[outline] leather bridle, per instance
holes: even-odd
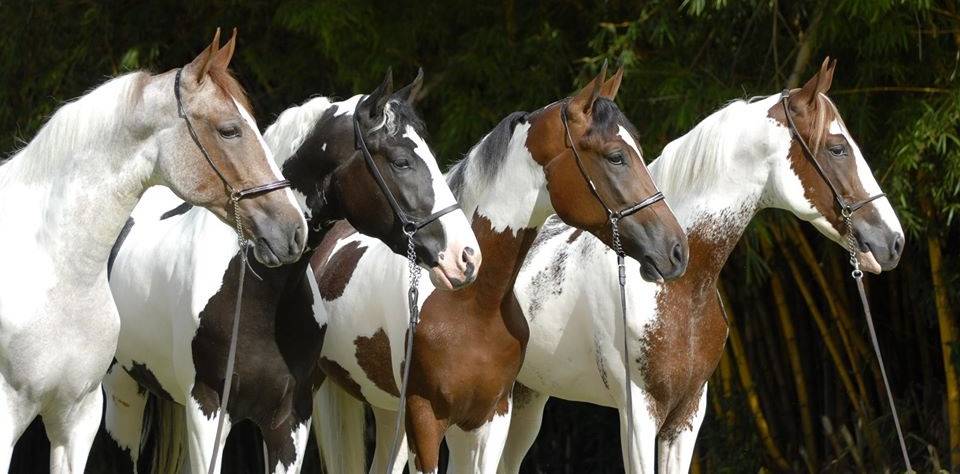
[[[857,202],[849,203],[843,198],[838,189],[826,174],[816,159],[816,156],[800,134],[790,113],[789,104],[790,91],[786,88],[781,94],[780,100],[791,134],[799,143],[805,155],[832,191],[846,227],[846,240],[844,244],[849,254],[849,262],[853,269],[851,275],[856,283],[872,343],[880,368],[889,407],[893,416],[895,427],[901,450],[901,454],[908,472],[913,472],[912,467],[906,447],[897,411],[887,375],[874,325],[871,311],[862,279],[863,275],[857,256],[858,244],[852,227],[852,214],[866,205],[886,195],[881,193]],[[718,293],[721,309],[723,309],[723,303]]]
[[[402,229],[408,240],[412,240],[414,234],[424,227],[435,221],[444,215],[460,208],[459,204],[455,203],[432,214],[420,220],[413,220],[401,207],[398,201],[388,186],[368,149],[358,117],[354,114],[353,121],[356,145],[356,149],[361,152],[368,169],[374,178],[381,191],[387,199],[390,206],[397,219],[400,221]]]
[[[235,209],[237,202],[243,199],[253,197],[292,186],[290,181],[284,179],[264,184],[241,189],[239,190],[232,186],[226,177],[212,159],[201,141],[184,109],[181,94],[181,79],[182,69],[178,69],[176,73],[174,89],[177,105],[178,116],[184,120],[191,138],[198,148],[206,161],[223,183],[228,193],[229,198],[234,203]]]
[[[599,202],[606,212],[611,229],[613,249],[616,253],[618,268],[618,280],[620,292],[621,314],[623,329],[623,359],[625,371],[627,408],[628,414],[627,440],[633,439],[634,422],[633,415],[632,387],[628,339],[626,302],[625,287],[626,283],[625,256],[622,246],[619,229],[619,221],[664,199],[664,195],[659,190],[650,196],[632,205],[627,206],[618,211],[614,211],[601,196],[587,171],[571,134],[568,122],[567,111],[569,103],[569,98],[561,105],[561,119],[564,129],[566,145],[572,150],[578,169],[595,199]],[[632,457],[628,454],[626,472],[633,472],[632,463]],[[641,166],[647,167],[641,160]]]
[[[833,194],[837,205],[845,221],[849,221],[849,217],[855,212],[869,203],[886,196],[885,192],[867,198],[863,200],[850,203],[844,198],[837,187],[828,176],[818,161],[814,153],[800,134],[796,125],[790,112],[789,105],[790,90],[785,88],[781,94],[780,102],[783,108],[787,123],[792,136],[800,145],[804,155],[813,166],[824,181],[828,186]]]

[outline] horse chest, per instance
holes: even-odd
[[[714,280],[702,281],[682,280],[676,283],[668,283],[666,291],[661,292],[657,298],[657,320],[649,326],[642,336],[642,350],[639,367],[645,391],[649,396],[662,431],[673,432],[683,427],[695,412],[703,386],[716,367],[724,346],[727,329],[716,298]]]
[[[521,366],[529,332],[518,303],[511,293],[500,304],[484,305],[483,300],[465,298],[447,299],[448,295],[437,293],[438,298],[431,304],[430,299],[424,306],[424,316],[415,346],[415,359],[421,368],[415,389],[438,394],[449,408],[449,422],[467,430],[474,429],[489,420],[495,414],[505,410],[505,402]]]

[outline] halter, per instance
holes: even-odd
[[[863,275],[857,256],[858,245],[852,228],[852,214],[871,202],[887,195],[881,193],[870,197],[864,200],[850,204],[841,195],[838,189],[828,177],[816,159],[814,154],[800,134],[791,115],[788,104],[790,95],[789,89],[785,89],[781,94],[780,100],[788,123],[791,134],[800,144],[804,154],[827,184],[834,195],[847,231],[845,246],[849,253],[849,262],[853,268],[851,275],[856,283],[871,339],[872,344],[879,363],[889,406],[892,414],[903,458],[908,472],[913,472],[910,460],[907,451],[898,416],[875,330],[872,316],[862,279]],[[721,310],[724,304],[720,299]]]
[[[201,142],[189,118],[184,109],[181,94],[181,79],[182,69],[178,69],[175,78],[174,92],[177,104],[178,116],[184,120],[191,138],[198,148],[206,161],[223,183],[228,192],[228,195],[233,203],[236,211],[236,203],[240,200],[292,186],[289,180],[279,180],[269,183],[238,190],[231,185],[225,176],[211,158],[205,147]]]
[[[443,216],[460,208],[458,202],[418,220],[412,220],[400,206],[398,201],[388,186],[367,147],[356,112],[353,118],[356,149],[360,151],[369,170],[381,191],[387,199],[394,214],[401,224],[403,232],[407,238],[406,256],[408,260],[408,307],[409,317],[404,364],[399,401],[398,415],[396,419],[394,438],[386,471],[391,473],[399,451],[405,412],[414,337],[419,320],[419,309],[418,305],[420,269],[416,262],[414,238],[415,233]]]
[[[628,412],[628,425],[627,440],[632,439],[634,429],[631,373],[628,341],[625,287],[626,283],[625,256],[622,246],[618,224],[620,220],[664,199],[664,195],[659,191],[635,204],[626,207],[619,211],[615,211],[604,201],[586,170],[569,128],[567,113],[569,99],[562,103],[561,114],[561,119],[564,128],[566,144],[571,148],[580,173],[586,182],[590,191],[606,212],[611,227],[613,248],[617,257],[622,322],[624,327],[623,338],[623,359],[625,371],[627,408]],[[632,465],[632,459],[628,453],[627,459],[628,465],[627,472],[633,472]]]
[[[790,93],[789,89],[784,89],[781,95],[780,99],[791,134],[795,138],[802,148],[804,155],[813,166],[832,192],[846,224],[849,224],[849,217],[855,212],[863,207],[867,204],[873,201],[886,196],[885,192],[878,194],[858,202],[849,203],[844,199],[836,186],[827,175],[817,160],[815,155],[806,142],[800,134],[791,114],[789,108],[789,101]]]
[[[182,69],[178,69],[175,76],[174,93],[176,99],[178,116],[184,120],[191,138],[200,151],[206,161],[224,184],[233,207],[234,226],[237,234],[238,250],[241,263],[233,323],[221,396],[220,410],[215,438],[214,449],[208,473],[214,474],[219,457],[218,455],[232,383],[235,361],[245,275],[248,267],[247,254],[247,241],[245,236],[238,205],[240,200],[264,194],[292,186],[289,180],[280,180],[265,184],[237,190],[229,182],[225,176],[211,158],[208,152],[200,140],[184,108],[181,95],[181,79]]]

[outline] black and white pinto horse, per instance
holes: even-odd
[[[41,416],[51,444],[50,472],[82,472],[101,419],[103,400],[100,384],[114,354],[121,323],[107,282],[107,264],[112,245],[146,188],[162,184],[185,200],[211,209],[210,220],[234,222],[234,211],[227,190],[279,181],[279,171],[269,159],[240,87],[227,70],[235,45],[235,36],[221,49],[218,30],[213,42],[183,69],[155,75],[140,71],[112,79],[59,109],[28,144],[0,168],[0,472],[7,472],[16,441],[37,414]],[[295,261],[304,249],[306,224],[290,190],[282,189],[241,201],[235,209],[257,243],[256,258],[273,265]]]
[[[240,264],[234,232],[206,211],[183,203],[167,191],[149,192],[133,213],[124,237],[118,241],[110,279],[123,322],[116,361],[106,379],[108,432],[122,449],[128,450],[135,469],[140,452],[146,395],[141,387],[148,387],[162,405],[159,434],[174,449],[154,461],[161,473],[178,469],[179,446],[187,442],[191,472],[206,472],[212,460]],[[409,217],[422,217],[457,204],[424,137],[424,127],[411,105],[422,83],[422,71],[411,85],[393,93],[391,74],[373,93],[334,103],[321,96],[284,112],[263,135],[310,220],[309,243],[319,242],[333,221],[344,219],[362,232],[380,240],[402,255],[408,243],[401,224],[356,147],[354,124],[356,115],[367,145],[387,185]],[[245,284],[234,382],[228,406],[226,427],[245,419],[253,420],[264,438],[267,472],[299,472],[309,433],[313,391],[320,375],[317,367],[323,330],[314,317],[319,285],[307,270],[310,252],[294,264],[271,269],[254,264]],[[449,290],[472,282],[480,263],[479,247],[463,211],[458,210],[444,215],[415,234],[415,246],[420,265],[429,271],[433,283]]]

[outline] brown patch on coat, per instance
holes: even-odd
[[[727,231],[699,226],[689,232],[690,259],[686,274],[682,278],[665,283],[656,300],[657,319],[653,326],[646,329],[641,340],[641,357],[637,369],[642,374],[647,394],[662,435],[673,436],[686,425],[697,408],[702,387],[719,363],[726,340],[727,328],[717,300],[716,285],[720,270],[739,239],[739,233],[732,229]]]
[[[529,333],[526,321],[512,291],[521,263],[536,235],[536,229],[494,231],[487,218],[474,214],[473,229],[485,258],[475,282],[470,286],[454,291],[434,291],[426,300],[421,311],[421,320],[416,333],[411,361],[407,432],[420,469],[428,472],[437,469],[440,442],[447,427],[454,424],[466,431],[477,429],[497,414],[503,412],[522,362]],[[358,348],[358,358],[370,358],[372,352]],[[384,352],[380,364],[389,364],[388,352]]]
[[[340,297],[350,281],[360,259],[361,259],[367,248],[360,246],[359,242],[353,241],[343,246],[330,257],[329,264],[329,270],[320,273],[317,283],[319,291],[322,298],[327,301],[333,301]]]
[[[399,398],[399,391],[392,371],[390,342],[384,329],[380,328],[370,337],[359,336],[354,342],[356,349],[356,356],[358,364],[370,380],[380,389],[394,396]]]
[[[325,357],[319,358],[319,365],[328,378],[335,382],[352,396],[361,401],[366,401],[362,394],[361,387],[351,376],[349,372],[338,363]]]

